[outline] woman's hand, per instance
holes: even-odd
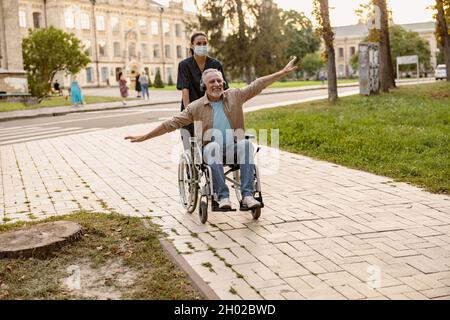
[[[147,140],[147,136],[145,135],[141,135],[143,136],[129,136],[125,137],[125,140],[131,140],[129,141],[133,143],[138,142],[142,142],[146,140]]]

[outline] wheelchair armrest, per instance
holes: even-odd
[[[245,139],[247,140],[256,138],[255,137],[255,135],[251,134],[245,134]]]

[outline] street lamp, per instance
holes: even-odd
[[[97,41],[96,18],[95,20],[95,10],[96,0],[90,0],[91,4],[93,21],[94,33],[94,40],[95,52],[95,56],[96,62],[95,60],[96,67],[97,87],[100,87],[99,68],[99,67],[98,46]]]

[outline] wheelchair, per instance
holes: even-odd
[[[211,167],[207,164],[203,162],[203,156],[201,144],[196,141],[196,138],[190,137],[190,150],[186,150],[181,154],[178,169],[178,178],[180,197],[181,203],[188,213],[193,213],[199,203],[199,208],[198,212],[201,223],[205,224],[208,218],[208,208],[211,203],[211,212],[219,212],[236,211],[236,209],[223,209],[219,208],[218,197],[214,190]],[[224,171],[225,182],[231,182],[231,186],[234,190],[240,207],[239,211],[251,211],[253,219],[257,220],[261,214],[261,210],[264,206],[261,190],[260,176],[256,164],[254,164],[254,177],[253,181],[254,191],[254,198],[261,203],[260,207],[250,209],[242,205],[242,198],[240,184],[240,169],[235,158],[234,164],[224,164]],[[250,139],[254,136],[246,135],[245,139]],[[259,146],[255,153],[259,151]]]

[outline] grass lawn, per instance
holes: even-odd
[[[72,105],[69,98],[68,102],[62,97],[51,97],[44,100],[39,104],[33,105],[28,105],[21,103],[0,102],[0,112],[20,110],[43,108],[44,107],[69,106]],[[121,101],[121,98],[115,97],[86,96],[85,97],[85,102],[88,104],[107,102],[112,102]]]
[[[45,259],[29,258],[16,259],[6,258],[0,259],[0,300],[5,299],[164,299],[168,300],[179,299],[202,299],[188,281],[184,273],[177,269],[164,252],[158,240],[161,234],[158,228],[152,224],[150,219],[144,219],[147,226],[144,226],[143,219],[112,215],[81,212],[49,219],[45,221],[66,220],[74,221],[82,225],[84,229],[81,239],[68,244],[55,251],[54,255]],[[81,279],[81,288],[76,290],[64,284],[70,275],[68,271],[70,265],[79,267]],[[25,223],[0,225],[0,233],[17,229]]]
[[[439,83],[405,86],[394,90],[389,94],[383,94],[373,97],[353,96],[341,98],[336,105],[331,105],[326,101],[316,101],[287,107],[264,110],[246,114],[246,128],[264,129],[279,128],[281,149],[390,177],[398,181],[408,182],[424,188],[431,192],[448,194],[450,185],[450,145],[449,140],[450,126],[450,83]]]

